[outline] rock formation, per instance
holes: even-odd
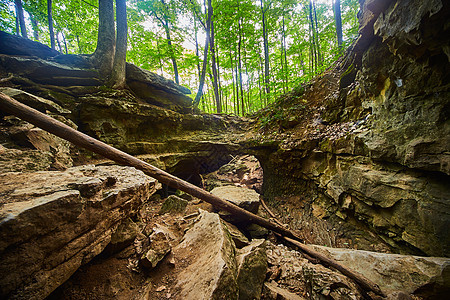
[[[90,165],[70,168],[65,171],[44,171],[32,173],[1,173],[0,178],[0,193],[2,197],[0,205],[0,275],[0,298],[17,299],[43,299],[70,277],[78,268],[102,252],[110,242],[119,225],[137,213],[144,202],[157,190],[159,185],[155,180],[132,168],[115,166],[96,167]]]
[[[450,137],[448,113],[449,101],[449,68],[448,36],[449,4],[445,1],[365,1],[360,16],[360,36],[348,53],[336,65],[311,83],[278,100],[275,105],[260,113],[260,127],[263,133],[248,144],[260,161],[264,170],[263,193],[276,208],[285,205],[294,219],[290,224],[302,231],[305,239],[317,244],[436,256],[450,256],[450,242],[448,230],[450,225],[449,186],[449,157]],[[281,121],[273,117],[276,113],[285,115]]]

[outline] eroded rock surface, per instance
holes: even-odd
[[[302,231],[303,236],[311,243],[406,254],[441,256],[450,256],[450,237],[447,232],[450,225],[449,170],[450,127],[448,116],[449,98],[449,74],[448,38],[449,2],[436,0],[424,1],[409,0],[405,1],[365,1],[360,16],[360,36],[348,55],[341,60],[332,71],[325,72],[319,78],[286,96],[269,109],[260,113],[263,118],[269,119],[277,113],[285,118],[258,125],[265,131],[256,140],[248,142],[264,168],[263,194],[278,213],[283,216],[283,221]]]
[[[238,299],[238,287],[236,279],[237,271],[235,256],[235,247],[227,228],[220,220],[218,215],[202,211],[198,220],[194,225],[186,234],[183,240],[174,250],[174,256],[185,259],[185,269],[177,277],[177,286],[174,288],[180,291],[174,295],[179,299]]]
[[[158,182],[133,168],[115,166],[95,167],[90,165],[70,168],[63,172],[7,173],[0,174],[0,193],[1,197],[0,208],[0,271],[2,275],[0,281],[0,296],[11,299],[43,299],[72,275],[81,265],[86,263],[104,250],[120,223],[136,213],[144,201],[150,197],[158,187]]]
[[[374,282],[376,282],[383,291],[401,291],[407,294],[413,294],[427,298],[433,298],[437,299],[448,295],[450,291],[450,259],[446,258],[410,256],[393,254],[388,254],[357,250],[314,246],[314,249],[322,253],[348,267],[362,274]]]
[[[234,186],[220,186],[222,187],[217,187],[212,190],[211,193],[223,199],[225,199],[242,208],[253,213],[257,213],[260,203],[259,199],[259,195],[255,190]]]

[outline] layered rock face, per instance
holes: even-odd
[[[0,265],[0,298],[17,299],[43,299],[70,277],[77,269],[103,251],[110,242],[120,224],[136,214],[142,205],[159,187],[158,182],[133,168],[114,166],[95,167],[91,165],[70,168],[65,171],[45,171],[30,173],[4,173],[0,174]]]
[[[306,107],[298,114],[307,121],[277,124],[278,135],[267,134],[251,144],[264,169],[264,194],[274,205],[291,200],[291,208],[302,227],[306,239],[321,244],[436,256],[450,256],[450,237],[447,232],[450,225],[450,199],[449,172],[450,124],[448,118],[450,99],[449,86],[450,56],[448,51],[449,23],[449,4],[445,1],[411,1],[366,1],[362,6],[360,37],[347,55],[339,62],[334,70],[326,72],[297,96],[289,106],[302,104]],[[326,237],[313,233],[315,227],[334,232]]]

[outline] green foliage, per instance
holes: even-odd
[[[279,101],[280,96],[300,86],[330,66],[352,42],[357,37],[358,23],[356,15],[359,8],[358,0],[341,0],[343,35],[343,47],[338,49],[332,1],[316,1],[315,6],[317,18],[317,49],[321,54],[321,59],[314,66],[313,59],[311,27],[309,16],[309,0],[212,0],[214,11],[213,20],[215,36],[215,51],[218,64],[221,102],[223,112],[236,114],[251,113]],[[129,0],[127,4],[128,30],[128,45],[127,60],[139,66],[174,80],[174,71],[171,59],[173,55],[176,59],[181,83],[193,91],[197,90],[199,82],[198,65],[202,63],[205,31],[206,13],[205,1],[193,0]],[[98,0],[53,0],[53,15],[55,31],[60,42],[61,48],[65,51],[64,40],[69,54],[92,53],[96,46],[98,21]],[[27,21],[28,32],[32,32],[30,17],[37,21],[37,31],[40,42],[50,45],[47,20],[47,0],[22,0]],[[217,111],[212,85],[211,56],[208,54],[208,64],[204,93],[200,107],[209,113]],[[15,13],[12,1],[0,0],[0,29],[11,33],[15,32]],[[264,60],[262,22],[262,11],[264,11],[269,53],[269,85],[270,93],[266,93],[264,74]],[[278,111],[262,116],[261,124],[267,124],[278,121],[287,111]],[[172,45],[167,45],[167,29],[170,33]],[[197,32],[198,54],[194,48]]]

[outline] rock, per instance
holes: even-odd
[[[142,99],[146,100],[148,103],[169,109],[174,111],[187,113],[192,111],[192,99],[184,94],[190,94],[190,90],[154,73],[140,68],[127,62],[126,70],[127,84],[136,95]]]
[[[159,186],[156,181],[133,168],[114,166],[95,167],[91,166],[68,168],[65,172],[53,171],[46,171],[31,173],[0,173],[0,192],[1,196],[0,207],[0,274],[9,274],[0,278],[0,297],[11,299],[43,299],[66,280],[81,266],[103,251],[110,241],[119,224],[137,212],[139,208]]]
[[[161,208],[159,213],[162,214],[169,212],[170,213],[180,213],[184,212],[188,203],[188,201],[184,199],[174,195],[170,195],[164,202]]]
[[[269,232],[268,229],[265,228],[256,224],[253,223],[245,226],[244,225],[244,229],[252,239],[257,239],[266,238]]]
[[[258,160],[253,155],[241,155],[234,158],[228,163],[222,166],[216,171],[203,176],[205,189],[211,190],[218,186],[228,185],[232,184],[237,186],[246,187],[250,189],[253,189],[260,194],[263,180],[263,172]]]
[[[4,55],[0,55],[0,70],[6,73],[12,73],[12,74],[27,78],[37,83],[64,86],[100,86],[102,83],[96,70],[92,69],[84,69],[73,66],[70,66],[37,58],[17,57]]]
[[[260,203],[259,199],[259,195],[256,191],[249,189],[240,187],[232,186],[220,186],[222,187],[217,187],[212,190],[211,193],[223,199],[225,199],[242,208],[253,213],[257,213]]]
[[[300,230],[313,243],[370,250],[418,255],[450,256],[450,240],[448,230],[450,223],[450,207],[448,202],[450,165],[450,128],[448,124],[449,88],[447,77],[449,57],[448,39],[450,35],[448,23],[450,9],[448,1],[392,0],[384,1],[361,1],[359,37],[342,61],[331,71],[314,80],[302,96],[308,103],[308,110],[303,113],[304,122],[291,129],[287,129],[282,137],[273,132],[262,135],[253,146],[253,154],[258,157],[264,170],[263,194],[275,206],[284,205],[277,213],[289,211],[291,228]],[[302,203],[276,202],[275,198],[286,199],[292,196],[300,197]],[[292,97],[292,104],[283,108],[288,112],[299,102]],[[319,228],[330,230],[325,232]]]
[[[30,124],[12,116],[6,116],[0,122],[0,138],[4,144],[4,152],[0,160],[0,169],[4,172],[24,171],[55,170],[62,170],[68,167],[72,166],[71,147],[70,143]]]
[[[379,285],[383,291],[400,291],[407,294],[414,294],[421,297],[437,299],[446,295],[450,292],[450,258],[426,257],[410,256],[394,254],[379,253],[359,250],[335,248],[331,248],[313,245],[314,249],[337,261],[355,271],[360,273]]]
[[[129,218],[121,223],[117,228],[115,232],[111,235],[111,239],[110,243],[107,248],[108,248],[109,252],[114,253],[119,251],[123,249],[132,243],[137,236],[139,232],[139,226],[135,223]],[[110,177],[113,178],[115,177]]]
[[[49,170],[53,168],[54,162],[54,158],[53,154],[49,152],[45,152],[37,150],[28,150],[10,149],[3,146],[3,152],[0,157],[0,173],[15,172],[29,172],[36,171]]]
[[[225,225],[226,225],[228,230],[235,245],[239,249],[249,245],[249,243],[250,243],[248,239],[236,226],[232,224],[222,220]]]
[[[187,231],[182,242],[174,249],[174,257],[183,258],[186,267],[178,275],[176,279],[177,283],[176,289],[180,291],[173,297],[181,299],[238,299],[238,288],[236,280],[237,272],[234,244],[227,229],[222,223],[217,214],[201,211],[197,221],[191,229]]]
[[[274,282],[265,282],[264,285],[263,290],[263,294],[261,299],[268,300],[305,300],[307,299],[299,296],[299,295],[292,293],[285,289],[278,287],[278,285]]]
[[[60,52],[54,50],[49,47],[38,42],[33,41],[29,39],[7,33],[3,31],[0,31],[0,53],[2,54],[22,56],[35,56],[41,58],[48,58],[60,55]]]
[[[326,268],[319,264],[312,264],[307,260],[298,252],[281,245],[277,246],[269,242],[267,244],[267,252],[268,262],[270,266],[276,266],[281,269],[280,275],[273,284],[277,284],[279,288],[287,289],[299,296],[308,299],[319,299],[328,297],[332,299],[361,299],[362,296],[354,282],[338,272]]]
[[[158,263],[170,252],[171,248],[169,241],[165,234],[161,231],[151,233],[150,239],[150,243],[148,251],[144,255],[141,259],[141,264],[148,269],[155,268]]]
[[[265,240],[253,240],[250,245],[238,250],[236,259],[237,261],[238,272],[237,281],[239,289],[239,300],[250,299],[260,299],[261,293],[267,270],[267,261]]]
[[[127,80],[132,81],[138,81],[147,83],[152,85],[156,88],[162,89],[172,93],[182,95],[186,94],[190,94],[192,92],[187,88],[182,86],[175,83],[171,80],[169,80],[161,76],[149,71],[138,67],[132,64],[127,63],[126,68]]]
[[[50,100],[42,98],[26,92],[17,89],[6,87],[0,87],[0,92],[5,94],[26,105],[45,113],[49,112],[61,115],[67,115],[72,112],[69,110],[65,109],[56,103]]]

